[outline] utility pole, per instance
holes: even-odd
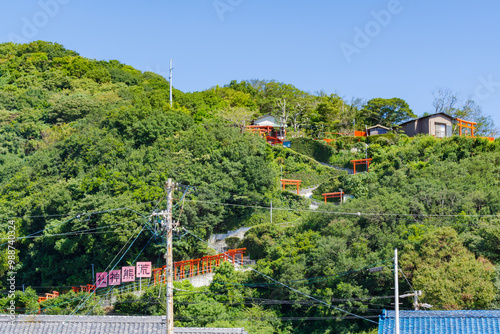
[[[420,290],[418,290],[413,292],[404,294],[399,296],[399,298],[415,297],[414,298],[414,303],[413,301],[414,309],[415,311],[419,310],[420,306],[425,307],[429,306],[432,307],[431,305],[427,304],[422,304],[418,302],[418,296],[420,296],[422,295],[422,291]]]
[[[172,274],[173,270],[172,241],[172,213],[173,195],[173,191],[174,187],[171,179],[169,178],[167,181],[166,189],[167,191],[167,207],[165,227],[166,231],[166,239],[167,247],[165,256],[166,260],[166,334],[174,334],[173,323],[173,276]]]
[[[398,274],[398,258],[397,247],[394,251],[394,274],[395,294],[395,334],[400,334],[400,328],[399,309],[399,295]]]
[[[426,308],[432,308],[433,306],[429,304],[425,303],[419,303],[418,300],[418,296],[420,296],[422,295],[422,291],[420,290],[416,290],[416,291],[409,293],[401,295],[398,297],[401,298],[414,297],[414,303],[413,301],[414,309],[415,311],[420,310],[421,307]]]
[[[170,107],[174,106],[173,105],[172,92],[172,81],[173,71],[173,67],[172,65],[173,61],[174,60],[170,59],[170,67],[169,71],[170,75],[169,75],[170,93]]]
[[[159,228],[165,232],[166,246],[166,251],[165,255],[166,263],[165,273],[166,291],[166,334],[174,334],[173,327],[173,267],[172,244],[172,238],[173,230],[172,217],[173,195],[174,185],[169,177],[166,184],[167,198],[167,209],[157,213],[153,213],[152,216],[158,216],[162,218]]]

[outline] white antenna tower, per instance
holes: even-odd
[[[170,69],[169,73],[170,73],[169,77],[170,91],[170,106],[171,108],[173,104],[172,93],[172,84],[173,68],[172,63],[173,65],[173,61],[174,60],[170,59]]]

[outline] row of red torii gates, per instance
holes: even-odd
[[[243,255],[247,248],[241,248],[229,250],[227,252],[211,256],[205,256],[201,258],[176,262],[173,264],[174,270],[174,280],[178,280],[209,273],[211,273],[224,262],[230,262],[234,265],[236,264],[243,265]],[[166,266],[161,267],[152,270],[152,274],[154,281],[154,285],[161,283],[165,283],[166,274],[165,273]]]
[[[287,185],[291,185],[296,186],[297,195],[299,195],[301,180],[281,179],[280,178],[281,187],[284,192]],[[361,165],[366,165],[366,172],[369,172],[369,167],[372,160],[370,157],[369,159],[365,159],[351,160],[351,163],[353,163],[353,174],[356,174],[356,166]],[[340,197],[342,200],[342,196],[337,195],[341,193],[327,193],[322,195],[325,197],[325,203],[327,198],[325,195],[329,196],[328,198],[336,197]]]
[[[226,252],[215,255],[201,257],[203,258],[175,262],[173,263],[174,271],[174,275],[173,280],[178,280],[209,273],[212,273],[223,262],[230,262],[234,265],[236,264],[243,265],[243,255],[246,251],[246,248],[241,248],[239,249],[233,249]],[[165,283],[165,273],[166,265],[158,268],[152,269],[152,274],[154,281],[154,286],[160,282]],[[77,287],[72,287],[72,289],[75,293],[82,292],[92,293],[96,289],[96,285],[88,284]],[[47,294],[47,297],[39,297],[39,302],[51,298],[55,298],[53,294]],[[54,294],[60,295],[54,291]]]

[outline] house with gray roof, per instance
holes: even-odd
[[[453,125],[455,118],[447,114],[441,112],[425,116],[405,122],[399,125],[406,135],[413,137],[419,134],[425,134],[435,136],[436,138],[440,138],[451,137],[453,134]]]
[[[71,317],[67,315],[18,315],[12,323],[9,316],[5,315],[0,315],[0,333],[25,334],[95,334],[99,333],[108,334],[152,334],[165,333],[165,317],[157,316],[86,316],[76,315]],[[207,328],[177,327],[173,329],[175,334],[249,334],[242,328]]]

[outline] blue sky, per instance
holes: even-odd
[[[355,96],[365,99],[398,97],[407,101],[417,115],[432,111],[433,91],[437,88],[447,88],[460,93],[463,99],[471,97],[500,125],[500,46],[497,35],[500,31],[500,2],[489,0],[476,2],[457,0],[453,1],[397,0],[345,1],[249,0],[167,0],[123,1],[66,0],[14,1],[0,0],[0,42],[42,40],[60,43],[85,57],[102,60],[116,59],[144,71],[149,70],[168,77],[169,58],[174,58],[174,86],[183,91],[194,91],[228,83],[232,80],[274,79],[313,93],[320,90],[338,94],[348,100]]]

